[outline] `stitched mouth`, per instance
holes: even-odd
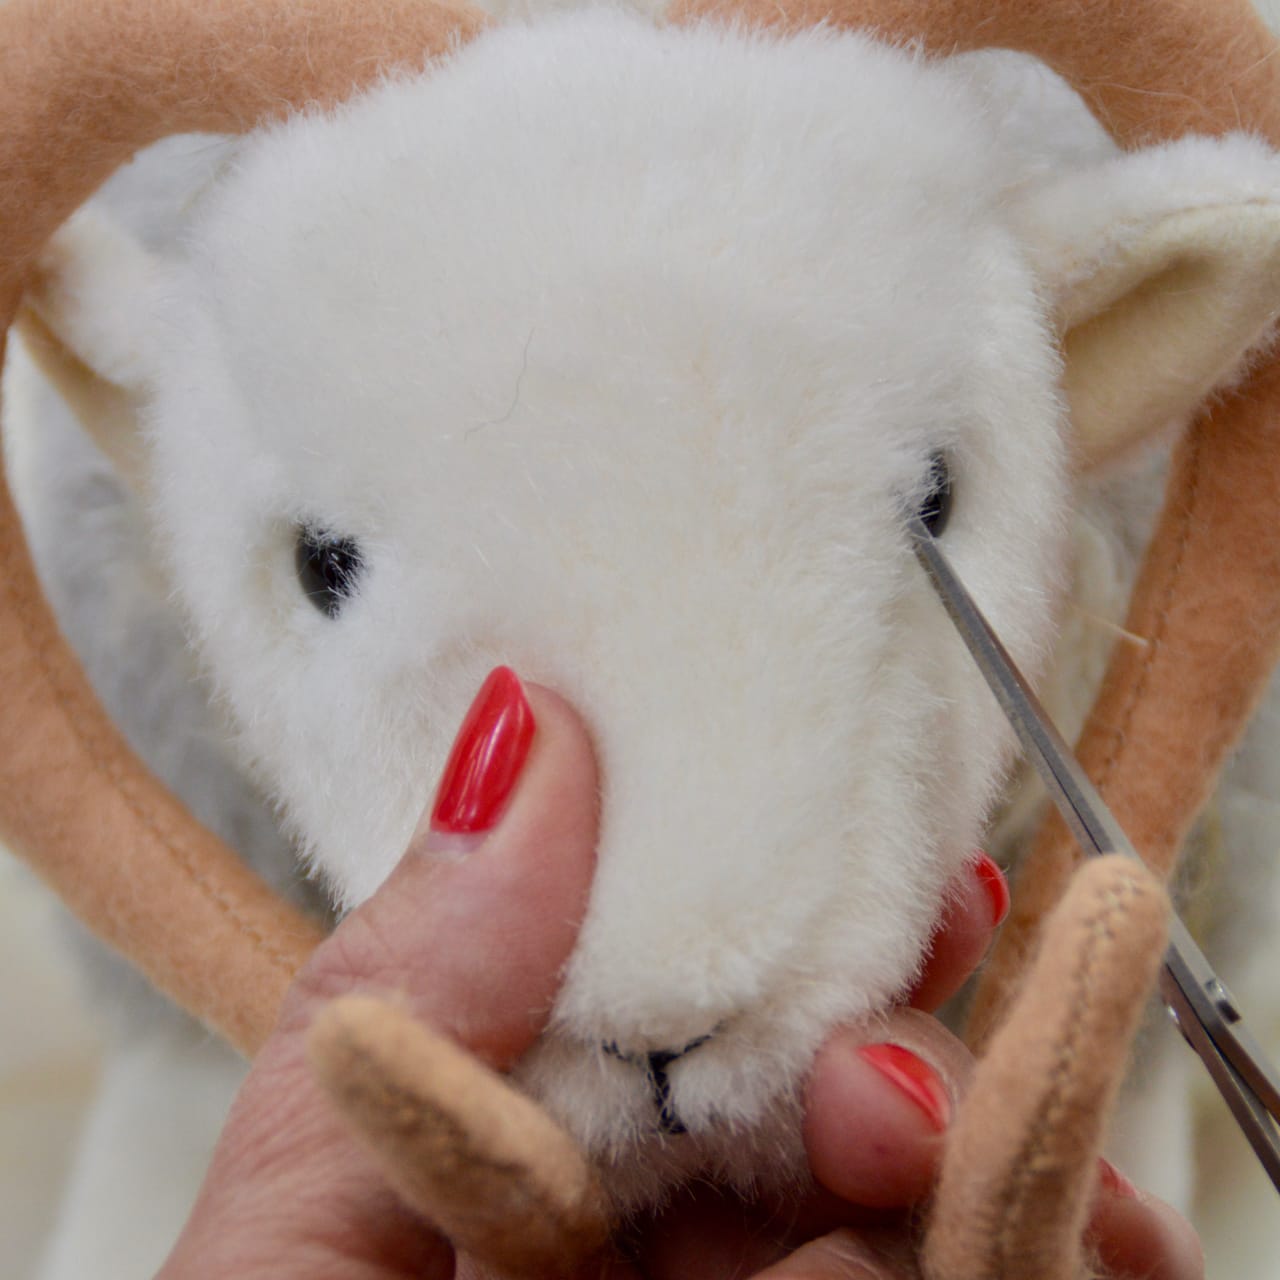
[[[679,1049],[655,1051],[647,1054],[630,1054],[622,1051],[615,1042],[606,1043],[603,1047],[606,1054],[632,1066],[638,1067],[645,1072],[657,1113],[657,1129],[665,1135],[676,1136],[686,1133],[687,1129],[677,1113],[671,1094],[671,1085],[668,1072],[671,1065],[710,1040],[713,1032],[697,1038]]]

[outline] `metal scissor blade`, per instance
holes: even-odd
[[[1161,975],[1160,984],[1161,995],[1183,1037],[1204,1064],[1237,1123],[1275,1187],[1280,1191],[1280,1138],[1277,1134],[1274,1109],[1269,1109],[1245,1075],[1237,1069],[1220,1048],[1196,1013],[1182,988],[1166,966]]]
[[[1162,995],[1170,982],[1183,993],[1198,1023],[1203,1027],[1234,1072],[1250,1089],[1269,1116],[1280,1118],[1280,1075],[1269,1061],[1265,1052],[1249,1031],[1233,997],[1192,938],[1181,920],[1175,914],[1170,920],[1170,944],[1161,981]]]
[[[1008,654],[920,519],[908,518],[914,552],[1075,838],[1087,853],[1122,853],[1138,859],[1136,850],[1079,765]],[[1275,1123],[1280,1114],[1280,1076],[1243,1022],[1231,996],[1176,914],[1170,921],[1170,939],[1159,988],[1186,1040],[1203,1062],[1278,1191],[1280,1187],[1280,1136]]]
[[[1138,856],[1122,829],[1102,802],[1091,782],[1076,765],[1067,745],[922,522],[912,517],[907,526],[913,537],[913,549],[947,611],[1076,839],[1086,851],[1097,853],[1122,852]]]

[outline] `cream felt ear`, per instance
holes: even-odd
[[[1267,337],[1280,306],[1280,205],[1245,205],[1198,210],[1167,216],[1114,253],[1097,274],[1073,289],[1064,304],[1064,387],[1076,433],[1078,463],[1084,470],[1095,468],[1172,425],[1183,423],[1213,392],[1238,379],[1247,354]]]
[[[1266,341],[1280,308],[1280,168],[1252,141],[1238,138],[1219,143],[1198,139],[1137,157],[1120,158],[1085,176],[1061,179],[1030,197],[1025,212],[1035,264],[1047,284],[1062,337],[1065,391],[1075,434],[1078,468],[1094,469],[1155,435],[1184,424],[1211,395],[1241,378],[1251,352]]]
[[[103,217],[82,211],[73,217],[49,242],[25,291],[16,327],[34,360],[123,479],[136,490],[142,489],[146,467],[140,435],[140,409],[146,385],[146,287],[155,267],[151,255],[128,234]]]

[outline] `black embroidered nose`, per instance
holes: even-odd
[[[670,1094],[670,1083],[667,1071],[671,1063],[677,1060],[686,1050],[678,1052],[658,1052],[647,1054],[646,1063],[652,1092],[659,1115],[659,1128],[664,1134],[677,1135],[684,1133],[686,1129],[675,1111]]]
[[[668,1071],[671,1064],[708,1041],[712,1036],[708,1034],[698,1038],[676,1051],[665,1050],[652,1052],[646,1055],[624,1053],[614,1042],[603,1045],[606,1053],[628,1064],[642,1067],[646,1072],[652,1094],[658,1113],[658,1128],[662,1133],[675,1136],[688,1132],[674,1108]]]

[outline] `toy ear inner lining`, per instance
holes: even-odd
[[[35,308],[23,305],[14,325],[34,363],[56,388],[95,443],[109,459],[116,474],[136,493],[142,491],[145,466],[137,431],[134,427],[137,405],[130,393],[100,376],[62,342]]]

